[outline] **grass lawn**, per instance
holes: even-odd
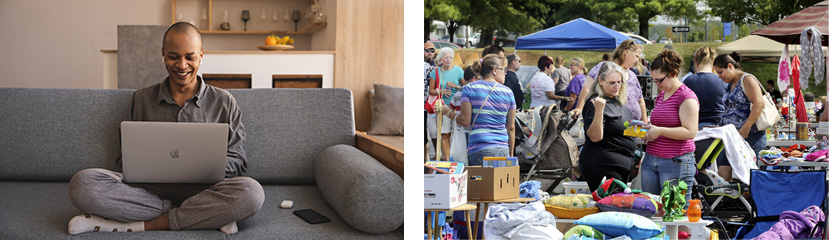
[[[522,65],[530,65],[535,66],[539,57],[543,55],[554,56],[562,56],[567,64],[572,57],[579,57],[585,60],[586,66],[588,70],[600,62],[604,52],[572,51],[546,50],[518,50],[517,53],[522,58]],[[763,84],[767,80],[776,79],[778,65],[767,63],[741,63],[741,66],[744,71],[754,74]],[[681,75],[685,74],[689,68],[693,51],[704,45],[708,46],[714,49],[725,43],[705,42],[699,42],[697,43],[677,43],[671,44],[678,53],[683,57],[684,61]],[[814,84],[814,76],[811,76],[809,82],[809,88],[803,92],[811,92],[818,96],[826,96],[826,80],[816,87]],[[662,50],[665,44],[646,44],[644,48],[645,58],[650,61]],[[473,49],[458,49],[454,51],[460,55],[461,59],[466,60],[469,55],[474,54],[480,56],[483,48],[477,48]],[[515,52],[515,48],[505,48],[507,55]]]

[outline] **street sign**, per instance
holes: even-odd
[[[673,27],[672,28],[672,32],[688,32],[690,31],[690,27],[684,26],[675,26]]]
[[[730,36],[732,31],[731,28],[732,24],[728,22],[724,22],[723,25],[724,36]]]

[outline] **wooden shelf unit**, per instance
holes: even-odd
[[[228,30],[229,31],[221,30],[213,30],[213,0],[200,0],[203,1],[207,1],[208,3],[207,11],[208,17],[208,26],[207,30],[199,30],[203,34],[269,34],[286,35],[284,34],[293,35],[302,35],[311,34],[327,26],[327,22],[320,22],[322,23],[312,22],[307,24],[303,26],[304,27],[297,31],[250,31]],[[171,24],[175,23],[177,18],[176,13],[176,0],[172,0],[172,10],[171,12],[172,20]]]

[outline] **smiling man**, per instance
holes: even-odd
[[[169,27],[163,37],[162,59],[169,76],[160,83],[136,91],[129,104],[127,120],[135,121],[228,123],[229,128],[227,154],[224,180],[214,184],[175,184],[171,183],[151,184],[124,183],[122,173],[99,168],[85,169],[76,173],[70,181],[69,194],[71,202],[85,214],[79,215],[70,220],[68,230],[71,235],[86,232],[128,232],[156,230],[220,229],[229,235],[238,231],[236,221],[250,218],[258,212],[264,201],[263,187],[255,180],[244,176],[247,168],[244,144],[246,135],[241,119],[242,113],[235,99],[229,92],[206,84],[197,74],[204,53],[201,35],[197,28],[190,23],[178,22]]]

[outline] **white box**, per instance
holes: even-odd
[[[591,194],[587,182],[580,181],[577,181],[573,182],[565,182],[561,184],[564,186],[564,193],[565,195],[586,194]]]
[[[460,174],[424,174],[424,209],[451,209],[467,203],[467,192],[468,172],[466,171]]]

